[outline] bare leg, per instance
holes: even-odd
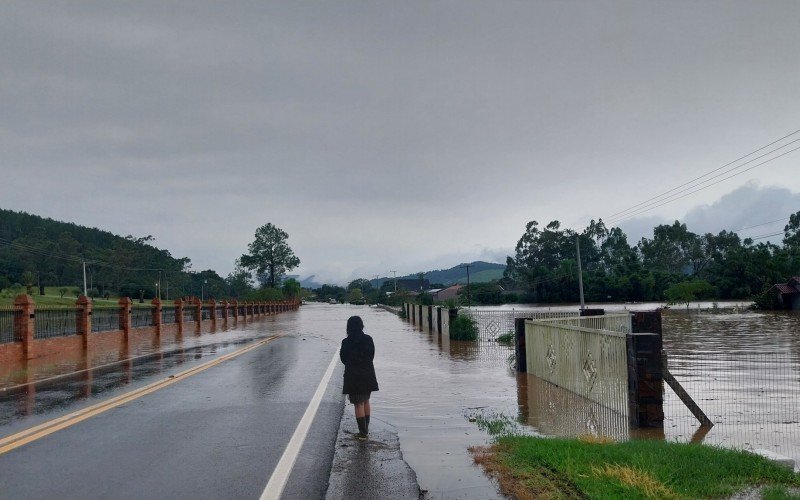
[[[365,403],[359,403],[354,405],[355,409],[355,414],[356,418],[361,418],[365,416]],[[368,403],[366,403],[366,404],[368,408]]]
[[[369,400],[368,400],[364,402],[363,407],[363,412],[364,416],[370,416],[371,412],[371,409]]]

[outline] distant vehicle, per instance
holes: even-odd
[[[329,301],[330,304],[336,304],[339,302],[336,299],[332,298],[330,298]]]

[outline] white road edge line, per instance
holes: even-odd
[[[339,351],[337,349],[306,410],[273,472],[259,500],[279,500],[294,465],[310,428],[312,422],[317,412],[322,398],[336,366]]]

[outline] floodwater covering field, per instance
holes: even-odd
[[[573,436],[584,434],[602,434],[618,439],[641,438],[699,442],[751,450],[766,449],[791,457],[800,463],[800,315],[796,312],[771,312],[750,310],[747,303],[713,303],[709,302],[663,310],[663,338],[670,371],[715,425],[711,429],[703,428],[670,388],[665,384],[665,425],[663,430],[630,430],[623,416],[531,376],[518,376],[520,408],[520,419],[536,431],[546,435]],[[603,307],[608,311],[652,309],[660,304],[599,304],[591,307]],[[567,311],[567,306],[516,308],[516,309]],[[513,306],[501,306],[487,310],[510,310]]]

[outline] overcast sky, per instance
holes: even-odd
[[[590,218],[606,218],[716,168],[800,128],[800,2],[529,1],[375,2],[122,2],[26,1],[0,3],[0,206],[135,236],[154,235],[157,245],[192,260],[194,270],[211,268],[226,276],[261,224],[271,222],[289,232],[289,242],[302,262],[299,274],[330,282],[445,267],[476,259],[504,261],[530,220],[580,226]],[[681,218],[696,232],[735,229],[788,216],[800,208],[800,150],[621,224],[636,241],[657,223]],[[779,224],[761,227],[763,234],[782,229]]]

